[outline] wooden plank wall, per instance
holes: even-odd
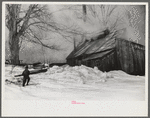
[[[139,44],[133,43],[135,42],[131,42],[124,40],[119,40],[121,39],[117,40],[116,41],[116,49],[118,61],[118,66],[120,63],[120,67],[117,68],[121,68],[124,71],[130,74],[139,75],[145,75],[145,47]]]
[[[145,75],[145,46],[139,45],[141,44],[136,44],[136,43],[121,39],[116,39],[116,45],[115,50],[101,58],[99,58],[91,60],[82,61],[83,56],[79,58],[75,58],[69,59],[67,61],[68,64],[72,66],[78,65],[79,67],[82,64],[88,66],[88,67],[92,67],[96,66],[102,71],[107,71],[105,72],[112,70],[122,70],[129,74],[138,75]]]

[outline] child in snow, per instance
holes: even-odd
[[[28,66],[25,66],[25,69],[22,74],[23,76],[23,85],[24,87],[27,80],[27,86],[30,80],[30,76],[29,78],[30,71],[28,70]]]

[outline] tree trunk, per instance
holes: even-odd
[[[10,32],[10,38],[9,36],[10,40],[9,38],[10,43],[9,48],[10,48],[11,56],[11,63],[15,65],[16,65],[20,64],[19,57],[19,37],[14,35],[13,37]]]
[[[11,10],[9,11],[10,13],[10,18],[8,22],[9,28],[8,26],[9,32],[9,46],[11,54],[11,63],[15,65],[16,65],[20,64],[19,57],[19,48],[20,50],[19,43],[19,39],[20,35],[17,31],[17,19],[19,15],[18,12],[18,7],[20,6],[16,5],[14,5],[10,6]]]
[[[86,5],[82,5],[83,11],[83,17],[84,23],[86,20],[86,13],[87,15]]]

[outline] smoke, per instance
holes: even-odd
[[[45,48],[42,50],[42,46],[29,43],[24,44],[25,48],[23,48],[25,49],[20,51],[20,59],[24,61],[25,62],[35,62],[39,61],[44,62],[44,60],[48,60],[51,62],[49,63],[56,62],[65,62],[66,58],[69,54],[74,48],[73,39],[75,38],[77,44],[81,42],[83,37],[89,39],[92,37],[97,35],[107,27],[109,27],[113,25],[115,21],[118,16],[122,17],[122,18],[118,23],[117,29],[120,29],[125,28],[124,32],[121,36],[126,39],[129,40],[135,41],[139,43],[144,44],[145,34],[145,6],[143,5],[137,5],[133,6],[129,5],[125,6],[121,5],[115,5],[116,9],[115,9],[110,17],[105,16],[107,15],[103,15],[100,11],[101,8],[97,5],[93,6],[94,5],[89,5],[86,9],[86,14],[83,14],[82,7],[82,5],[48,5],[48,8],[49,12],[53,14],[53,20],[57,22],[58,24],[62,24],[73,29],[75,29],[81,32],[85,33],[85,35],[84,36],[72,34],[71,38],[68,40],[61,36],[55,33],[51,32],[46,32],[44,33],[45,35],[44,39],[48,39],[47,40],[43,40],[44,43],[51,45],[53,44],[58,45],[61,50],[58,51],[52,50]],[[106,22],[102,22],[103,16],[107,17],[107,25],[105,24]],[[6,40],[8,40],[8,30],[6,30]],[[86,21],[83,20],[84,15],[88,15],[86,17]],[[104,5],[105,9],[108,9],[108,5]],[[6,47],[8,47],[8,44],[6,44]]]

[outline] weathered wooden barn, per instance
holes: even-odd
[[[117,38],[115,38],[111,35],[107,35],[106,37],[98,38],[95,40],[86,40],[78,46],[70,53],[66,59],[67,59],[67,63],[71,66],[80,65],[82,64],[88,66],[88,67],[92,67],[96,66],[102,71],[120,70],[122,70],[129,74],[138,75],[145,75],[145,46],[138,44],[134,42],[123,39]]]

